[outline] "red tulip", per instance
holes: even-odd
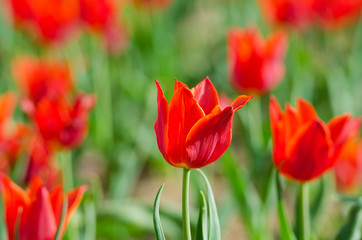
[[[296,110],[287,103],[285,112],[282,111],[276,98],[272,97],[270,100],[270,110],[271,126],[273,138],[273,158],[275,167],[285,176],[296,181],[303,182],[309,181],[319,177],[326,171],[333,167],[341,150],[348,140],[357,134],[361,122],[361,118],[352,118],[347,114],[341,115],[334,118],[327,124],[320,120],[312,105],[303,99],[298,99]]]
[[[361,186],[362,180],[362,140],[354,141],[349,141],[343,149],[338,159],[334,168],[337,186],[338,191],[343,192],[351,192],[355,190]]]
[[[332,27],[340,25],[346,22],[358,17],[361,12],[362,8],[362,0],[314,0],[313,6],[313,10],[314,10],[317,18],[321,23],[323,25],[328,27]]]
[[[14,240],[16,235],[22,240],[53,240],[58,228],[60,228],[60,234],[63,235],[66,228],[71,217],[79,205],[84,193],[86,190],[86,186],[79,187],[65,194],[63,194],[61,186],[56,188],[49,193],[48,191],[39,178],[33,178],[29,185],[27,191],[25,191],[15,184],[11,179],[4,175],[1,175],[1,188],[5,211],[5,220],[7,228],[8,238],[10,240]],[[63,205],[64,201],[68,201],[66,215],[61,221]]]
[[[34,30],[40,40],[48,43],[60,41],[64,39],[72,29],[76,27],[79,21],[79,4],[77,1],[55,0],[10,0],[10,9],[16,23],[26,26],[29,26],[31,30]]]
[[[17,59],[13,62],[12,69],[13,75],[16,82],[27,98],[33,101],[35,104],[44,98],[54,99],[63,96],[69,92],[70,92],[73,87],[73,82],[69,68],[65,63],[57,61],[52,61],[25,56]]]
[[[10,10],[12,19],[16,25],[21,25],[25,23],[27,21],[31,19],[33,15],[32,12],[29,2],[29,0],[8,0],[6,8],[4,9],[9,10]]]
[[[28,132],[28,127],[24,124],[17,123],[12,125],[11,120],[13,112],[15,108],[16,100],[15,96],[9,92],[0,96],[0,171],[4,171],[8,169],[8,167],[12,166],[19,155],[24,143],[24,138]]]
[[[113,54],[117,54],[121,52],[125,47],[128,41],[128,38],[126,30],[121,24],[117,22],[117,18],[116,13],[118,12],[116,2],[113,0],[80,0],[81,18],[85,24],[89,26],[93,30],[102,34],[104,44],[109,53]]]
[[[24,100],[22,106],[23,110],[33,119],[39,132],[45,141],[55,147],[62,147],[73,148],[79,145],[86,136],[88,128],[87,118],[90,111],[93,107],[95,103],[95,97],[92,95],[78,95],[74,103],[69,102],[66,98],[49,99],[44,98],[36,105],[30,101]]]
[[[287,36],[282,32],[276,32],[266,40],[263,40],[257,29],[249,28],[245,30],[236,28],[229,31],[227,42],[229,75],[233,86],[240,92],[250,92],[260,94],[262,94],[270,91],[277,86],[282,79],[285,72],[284,57],[287,46]]]
[[[313,20],[313,15],[311,10],[312,4],[314,0],[301,0],[303,1],[297,0],[259,0],[262,9],[268,21],[275,25],[283,25],[298,28],[302,28],[308,24]]]
[[[166,161],[173,166],[181,168],[201,168],[217,160],[227,149],[231,140],[231,131],[232,119],[234,112],[243,107],[252,97],[244,95],[237,97],[230,106],[223,109],[219,106],[219,102],[217,93],[210,80],[207,77],[194,88],[190,89],[184,84],[176,80],[174,93],[170,103],[168,103],[158,82],[156,81],[158,92],[158,117],[154,125],[159,149]]]
[[[115,16],[116,8],[115,1],[111,0],[79,0],[80,6],[80,15],[83,21],[88,25],[97,30],[101,31],[106,28],[106,26],[115,20]]]

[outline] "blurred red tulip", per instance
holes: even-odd
[[[304,182],[312,180],[319,177],[326,171],[333,167],[343,147],[349,139],[353,138],[358,132],[361,122],[361,118],[352,118],[347,114],[341,115],[334,118],[327,124],[320,120],[312,105],[303,99],[298,99],[296,110],[287,103],[285,112],[282,111],[276,98],[272,97],[270,100],[270,110],[271,126],[273,138],[273,158],[275,167],[285,176],[290,179],[300,182]]]
[[[12,116],[15,106],[16,102],[16,98],[12,93],[8,92],[0,96],[0,171],[4,171],[8,169],[12,165],[18,157],[23,146],[24,142],[24,138],[29,131],[28,127],[24,124],[17,123],[15,124],[11,123]]]
[[[117,22],[117,17],[116,15],[118,6],[114,0],[80,0],[81,16],[82,20],[87,25],[93,30],[102,34],[104,44],[109,53],[113,54],[117,54],[121,52],[125,47],[128,41],[128,35],[125,28],[121,24]]]
[[[108,25],[115,20],[115,14],[116,8],[115,1],[111,0],[79,0],[80,6],[80,13],[81,18],[86,24],[90,26],[94,29],[96,30],[103,31],[106,27]]]
[[[92,95],[78,95],[74,103],[70,103],[66,98],[62,98],[52,99],[44,98],[35,105],[34,103],[28,100],[24,100],[22,103],[23,110],[32,118],[36,125],[39,132],[46,142],[54,147],[60,147],[73,148],[79,145],[84,139],[87,133],[88,127],[88,123],[87,119],[90,111],[93,107],[95,103],[95,97]]]
[[[313,6],[313,10],[315,11],[316,16],[323,26],[332,27],[338,26],[353,19],[358,17],[362,10],[362,0],[314,0]]]
[[[10,240],[18,239],[25,240],[49,240],[54,239],[58,228],[60,228],[60,234],[62,237],[71,217],[79,205],[83,196],[83,195],[87,188],[86,186],[81,186],[65,194],[63,194],[61,185],[49,193],[40,178],[34,177],[28,187],[27,191],[25,191],[15,184],[11,179],[4,175],[1,175],[1,188],[5,211],[5,220],[7,228],[8,238]],[[61,221],[64,200],[68,202],[65,216]]]
[[[234,112],[243,107],[252,97],[242,95],[236,98],[228,107],[221,109],[217,93],[210,80],[207,78],[190,90],[185,84],[175,80],[175,87],[173,96],[169,104],[168,103],[158,82],[156,81],[158,92],[158,117],[154,125],[159,149],[167,162],[175,167],[184,168],[201,168],[217,160],[227,149],[231,141],[231,131],[232,119]]]
[[[79,21],[79,5],[78,1],[54,0],[9,0],[9,5],[14,22],[18,25],[23,25],[28,27],[35,32],[39,39],[47,43],[60,41],[67,37],[72,29],[76,27]]]
[[[15,60],[12,65],[12,71],[14,78],[18,85],[25,95],[28,98],[36,104],[43,98],[54,99],[62,96],[69,92],[73,86],[73,82],[69,68],[65,63],[57,61],[51,61],[42,59],[38,59],[27,56],[20,57]]]
[[[309,24],[312,20],[313,15],[311,11],[311,8],[314,0],[301,0],[303,1],[297,0],[259,0],[261,7],[266,18],[270,22],[275,25],[281,25],[288,26],[300,29]]]
[[[32,19],[33,14],[29,3],[29,0],[9,0],[4,2],[7,3],[6,10],[11,10],[9,11],[11,15],[11,17],[16,25],[21,25],[25,23],[27,21],[31,19]],[[8,12],[4,13],[7,14]]]
[[[49,189],[61,183],[61,175],[60,170],[55,167],[55,162],[51,151],[44,141],[40,136],[34,136],[30,143],[29,147],[28,152],[29,157],[24,182],[28,184],[33,177],[38,176],[43,180],[45,185]]]
[[[362,140],[351,140],[346,144],[337,160],[334,170],[335,172],[337,187],[338,191],[348,193],[346,192],[351,192],[355,190],[362,185]]]
[[[33,20],[34,26],[38,33],[41,39],[47,42],[51,42],[63,40],[64,38],[68,36],[70,31],[74,29],[77,25],[79,21],[79,4],[77,1],[57,0],[34,0],[29,2],[33,15]]]
[[[287,46],[287,36],[282,32],[276,32],[266,40],[263,40],[256,28],[249,28],[245,30],[236,28],[229,31],[227,42],[229,75],[233,86],[240,92],[244,92],[262,94],[270,91],[277,86],[282,79],[285,73],[284,58]]]

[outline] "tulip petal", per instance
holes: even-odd
[[[244,107],[246,103],[248,103],[249,100],[253,98],[253,96],[241,95],[239,96],[231,103],[231,107],[232,107],[234,112],[235,112],[240,109]]]
[[[180,87],[184,87],[188,89],[189,89],[187,85],[184,83],[179,81],[175,78],[174,90],[176,93],[176,90]]]
[[[318,117],[318,116],[312,104],[301,98],[298,98],[297,103],[297,108],[298,116],[301,121],[302,124],[307,123],[307,122],[316,120]]]
[[[34,200],[36,198],[40,188],[43,187],[43,182],[40,178],[36,176],[37,177],[32,178],[30,182],[28,187],[27,194],[31,200]]]
[[[215,106],[219,105],[219,102],[217,92],[215,88],[211,82],[208,77],[202,81],[193,88],[191,90],[195,98],[200,106],[203,110],[205,114],[206,115],[210,114],[212,110],[213,110]]]
[[[157,94],[158,110],[158,116],[156,121],[154,125],[154,128],[156,133],[157,143],[160,151],[164,158],[167,160],[166,149],[167,142],[166,135],[166,128],[168,120],[168,104],[166,99],[163,94],[163,92],[157,80],[156,81],[157,88],[158,90]]]
[[[184,167],[182,161],[187,158],[186,148],[185,150],[186,137],[190,130],[195,124],[198,120],[204,117],[204,113],[202,109],[197,102],[190,90],[183,86],[180,86],[175,92],[170,102],[169,107],[169,111],[167,129],[167,151],[168,162],[172,165],[179,167]]]
[[[277,100],[273,95],[271,98],[270,96],[270,102],[269,107],[271,124],[271,128],[273,139],[273,156],[274,164],[278,167],[280,163],[285,157],[285,150],[284,152],[286,142],[284,126],[284,116],[278,101]]]
[[[63,187],[61,186],[57,186],[59,187],[55,187],[50,193],[50,198],[57,226],[59,226],[61,217],[62,216],[63,198]]]
[[[12,114],[15,108],[16,100],[16,99],[15,95],[9,92],[4,94],[3,94],[0,99],[0,126],[1,128],[5,127],[6,122],[8,121]]]
[[[187,168],[200,168],[209,164],[217,160],[227,149],[230,143],[231,139],[231,128],[233,112],[233,107],[228,107],[218,113],[208,115],[198,121],[195,125],[190,131],[187,137],[186,149],[188,156]]]
[[[68,201],[68,205],[67,203],[68,208],[67,215],[65,221],[64,229],[66,229],[70,219],[78,207],[83,197],[83,196],[87,189],[87,186],[83,185],[79,187],[75,189],[74,189],[66,194]]]
[[[281,167],[281,172],[288,177],[301,182],[309,181],[319,176],[334,165],[334,161],[331,157],[331,147],[332,143],[327,128],[324,123],[319,120],[315,120],[300,127],[298,131],[290,141],[288,142],[286,150],[286,160]]]
[[[284,31],[278,31],[276,32],[275,32],[269,37],[267,43],[266,41],[265,53],[266,57],[277,60],[282,59],[283,59],[286,51],[287,45],[288,36],[287,35]]]
[[[301,124],[300,119],[299,119],[296,111],[289,105],[291,104],[286,104],[285,111],[284,124],[285,134],[287,139],[290,139],[298,129]]]
[[[25,240],[49,240],[53,239],[57,231],[57,227],[51,204],[49,194],[46,188],[43,185],[38,191],[35,200],[27,210],[23,212],[22,219],[20,226],[20,239]]]
[[[56,221],[58,227],[61,227],[60,234],[63,235],[66,228],[73,214],[78,207],[82,199],[84,194],[87,189],[88,188],[84,185],[72,190],[66,194],[67,202],[68,200],[67,207],[67,213],[65,217],[61,223],[60,222],[63,210],[64,202],[65,198],[63,196],[63,191],[62,187],[58,187],[53,190],[50,194],[50,197],[53,210]]]
[[[357,117],[353,119],[348,113],[336,117],[331,120],[328,124],[331,133],[331,137],[334,144],[334,156],[337,158],[341,151],[345,143],[349,140],[355,137],[358,133],[361,126],[362,118]]]
[[[351,115],[347,113],[336,117],[330,120],[328,124],[331,133],[331,137],[333,141],[336,145],[339,145],[354,137],[358,134],[362,119],[357,117],[355,118],[351,118]]]

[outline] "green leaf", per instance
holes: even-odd
[[[250,239],[265,239],[264,227],[261,232],[261,218],[261,204],[260,199],[256,191],[249,182],[246,172],[238,170],[239,167],[228,151],[224,156],[223,159],[224,168],[234,195],[237,201],[242,218],[245,224],[245,227]]]
[[[156,196],[154,206],[153,220],[154,222],[154,228],[157,240],[164,240],[167,238],[165,238],[161,223],[159,212],[159,206],[161,194],[164,186],[164,184],[162,184]]]
[[[68,205],[68,199],[66,196],[63,202],[62,211],[61,217],[59,223],[60,223],[57,230],[56,234],[54,238],[54,240],[61,240],[62,238],[62,233],[64,228],[66,213],[67,215]]]
[[[282,190],[281,185],[279,172],[277,172],[276,177],[277,192],[278,202],[278,213],[280,229],[281,240],[294,240],[295,238],[294,234],[293,233],[289,224],[289,222],[286,215],[284,204],[282,197]]]
[[[221,240],[221,233],[217,210],[212,190],[207,178],[205,174],[199,169],[196,170],[201,174],[204,179],[205,183],[207,187],[207,196],[208,202],[207,200],[209,223],[209,234],[208,239],[211,240]]]
[[[198,240],[207,240],[207,234],[208,236],[207,229],[207,205],[205,196],[203,192],[201,190],[200,192],[200,205],[198,221],[196,229],[195,239]]]
[[[362,204],[359,200],[357,202],[353,204],[348,214],[347,220],[340,230],[336,238],[336,240],[357,240],[361,239],[361,222]]]

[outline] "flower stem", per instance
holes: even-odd
[[[183,232],[184,240],[191,240],[191,230],[190,225],[189,206],[189,185],[190,173],[190,169],[184,168],[183,173],[183,178],[182,197],[182,216],[183,228]]]
[[[309,212],[309,208],[308,185],[305,183],[301,183],[303,184],[300,184],[299,194],[298,205],[298,213],[299,219],[298,230],[299,238],[297,239],[304,240],[310,240],[310,228],[309,219],[310,221]]]

